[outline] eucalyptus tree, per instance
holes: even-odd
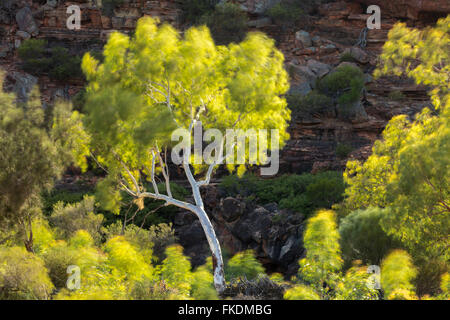
[[[221,249],[213,227],[204,207],[200,188],[209,184],[214,170],[228,157],[235,158],[233,150],[237,149],[238,143],[226,143],[228,135],[227,130],[275,129],[279,130],[279,139],[268,139],[272,153],[277,152],[276,145],[282,146],[288,137],[286,130],[290,116],[283,94],[288,90],[288,76],[283,66],[284,60],[282,53],[275,48],[274,41],[259,33],[249,34],[242,43],[225,46],[216,46],[206,27],[190,28],[182,36],[168,24],[161,25],[149,16],[138,20],[136,31],[132,37],[116,32],[111,34],[104,49],[104,60],[102,64],[87,53],[81,64],[88,81],[85,109],[86,116],[85,121],[90,138],[90,154],[107,172],[106,178],[99,183],[99,195],[105,208],[118,211],[122,191],[133,196],[138,206],[143,208],[143,198],[152,198],[193,212],[200,220],[212,253],[215,286],[218,292],[222,292],[225,285]],[[171,138],[182,140],[182,149],[172,148],[172,158],[177,159],[191,186],[194,203],[175,198],[171,192],[167,150],[174,146]],[[202,129],[212,129],[213,135],[205,134],[204,138],[214,142],[207,161],[192,162],[196,155],[191,153],[191,138],[176,133],[183,129],[190,137],[201,122]],[[245,150],[244,158],[254,164],[265,163],[269,156],[255,158],[251,151]],[[243,173],[246,164],[240,162],[239,166],[227,161],[228,170]],[[158,177],[165,183],[165,193],[158,189]],[[224,147],[231,156],[223,156]]]

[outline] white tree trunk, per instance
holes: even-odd
[[[214,276],[214,285],[216,289],[219,294],[223,293],[225,286],[224,266],[222,257],[221,248],[213,227],[208,216],[204,209],[196,206],[196,210],[194,212],[199,219],[202,226],[210,248],[212,255],[213,268]]]

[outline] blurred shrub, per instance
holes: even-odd
[[[193,276],[191,270],[191,264],[187,257],[183,256],[183,248],[177,244],[173,246],[169,247],[165,250],[166,257],[163,261],[161,266],[159,266],[159,275],[170,287],[177,288],[181,294],[188,296],[191,289],[191,285],[193,281]]]
[[[150,261],[140,252],[138,248],[131,244],[130,242],[126,241],[124,237],[118,236],[107,241],[104,246],[104,250],[107,254],[107,263],[121,274],[129,281],[134,281],[144,279],[142,278],[152,279],[154,275],[154,271]]]
[[[87,231],[98,244],[101,240],[101,236],[100,232],[103,220],[103,215],[94,213],[94,207],[95,201],[93,196],[85,196],[82,201],[75,204],[64,204],[63,202],[59,202],[54,205],[53,213],[49,218],[50,223],[60,232],[63,238],[67,238],[73,235],[77,231],[82,229]]]
[[[314,290],[314,289],[305,285],[297,285],[285,291],[284,298],[286,300],[320,300],[320,298]]]
[[[51,293],[54,287],[47,273],[47,271],[42,260],[34,254],[27,252],[23,247],[0,247],[0,299],[5,300],[28,299],[32,300],[39,299],[49,299]]]
[[[374,265],[379,265],[383,257],[392,249],[399,246],[399,243],[386,234],[381,228],[380,223],[384,213],[383,209],[374,207],[366,209],[354,211],[340,221],[339,232],[341,236],[341,244],[344,258],[348,265],[352,260],[362,260],[365,264]]]
[[[417,272],[408,253],[402,250],[395,250],[388,255],[383,261],[381,267],[381,283],[385,299],[394,300],[407,300],[416,299],[414,288],[412,281],[416,276]]]
[[[214,284],[212,270],[210,271],[207,265],[199,266],[192,275],[193,277],[191,288],[191,295],[194,299],[199,300],[217,300],[218,296]]]
[[[264,275],[264,269],[260,262],[256,259],[252,250],[245,250],[247,251],[240,252],[233,256],[227,263],[225,272],[226,278],[231,279],[233,278],[244,277],[249,280],[255,279],[260,275]]]
[[[74,204],[79,202],[83,200],[83,198],[89,193],[80,191],[81,192],[70,192],[63,190],[54,189],[49,192],[44,192],[42,196],[42,209],[44,214],[48,216],[52,214],[54,205],[59,202],[66,204]]]

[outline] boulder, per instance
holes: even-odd
[[[14,72],[10,72],[7,76],[7,82],[10,83],[9,89],[16,94],[17,98],[17,102],[24,103],[28,101],[28,97],[33,87],[37,84],[38,80],[37,78],[29,74],[25,73]]]
[[[245,209],[245,203],[231,197],[226,197],[222,202],[222,216],[225,221],[230,222],[235,220],[242,215]]]
[[[323,77],[330,72],[332,68],[330,65],[322,63],[313,59],[309,60],[308,59],[307,65],[310,70],[318,77],[321,78]]]
[[[364,64],[368,63],[370,59],[368,55],[365,51],[358,47],[351,47],[353,48],[348,48],[344,50],[343,55],[348,54],[350,54],[352,58],[356,60],[358,62]]]
[[[39,29],[33,17],[32,11],[29,7],[25,7],[17,11],[16,16],[16,20],[19,27],[19,30],[24,31],[34,36],[35,36],[39,33]]]
[[[267,18],[262,18],[254,20],[249,21],[247,24],[248,27],[253,28],[262,28],[267,26],[272,25],[272,22],[270,18],[266,17]]]
[[[313,44],[311,37],[309,33],[303,30],[302,30],[295,32],[295,38],[298,42],[302,44],[304,48],[307,48],[312,46]]]
[[[30,39],[31,37],[31,36],[28,32],[22,31],[21,32],[20,30],[16,32],[16,36],[22,39],[27,40],[25,39]]]

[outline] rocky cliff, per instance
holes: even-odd
[[[320,5],[314,14],[303,18],[296,25],[286,26],[271,20],[264,15],[265,10],[279,1],[265,0],[238,0],[240,6],[250,14],[249,30],[261,30],[274,38],[286,57],[286,65],[292,77],[291,92],[305,93],[311,90],[317,78],[321,78],[338,66],[342,55],[349,51],[354,58],[354,62],[367,74],[366,93],[361,103],[361,113],[358,118],[344,121],[338,118],[335,113],[305,115],[294,113],[290,129],[291,139],[283,151],[281,169],[285,172],[299,172],[327,169],[343,169],[347,158],[339,158],[336,153],[337,144],[345,143],[352,150],[347,156],[364,160],[368,155],[374,140],[378,138],[386,123],[393,115],[403,113],[412,115],[427,104],[426,88],[416,86],[406,79],[384,79],[373,81],[370,75],[377,63],[377,56],[380,52],[389,30],[399,18],[406,19],[409,25],[422,27],[433,22],[450,11],[448,1],[339,1]],[[68,48],[72,53],[81,54],[89,50],[101,50],[110,32],[117,30],[128,33],[133,30],[138,19],[145,15],[156,16],[180,29],[184,28],[179,0],[152,1],[136,0],[126,0],[119,6],[109,11],[102,9],[99,0],[80,0],[76,1],[42,0],[38,1],[26,0],[5,0],[0,5],[0,65],[7,73],[7,89],[16,91],[22,99],[34,84],[39,83],[45,104],[51,103],[57,98],[71,98],[84,86],[82,79],[72,79],[62,82],[52,81],[46,74],[36,77],[22,73],[16,50],[25,39],[32,37],[46,39],[50,46],[62,46]],[[381,5],[382,21],[381,30],[369,30],[366,35],[362,32],[368,16],[365,12],[368,3]],[[66,26],[68,15],[66,11],[71,4],[79,5],[82,13],[81,30],[69,30]],[[402,92],[406,99],[397,102],[387,97],[391,91]],[[357,45],[360,38],[365,41],[363,46]]]

